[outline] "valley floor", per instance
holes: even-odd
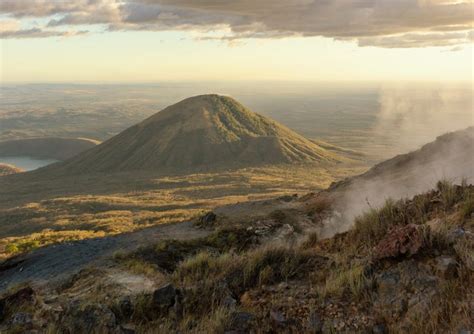
[[[0,259],[51,244],[86,239],[92,239],[140,230],[165,223],[188,221],[208,210],[218,206],[252,200],[270,198],[289,194],[310,192],[326,188],[334,181],[357,174],[366,169],[365,165],[310,165],[275,166],[209,173],[168,176],[144,172],[136,173],[81,175],[73,177],[62,177],[46,178],[37,176],[37,172],[0,177]]]

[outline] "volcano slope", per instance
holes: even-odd
[[[400,155],[376,165],[364,173],[356,177],[350,177],[345,180],[333,183],[328,191],[338,200],[339,206],[338,210],[346,215],[346,219],[349,223],[364,210],[382,205],[389,198],[399,198],[413,196],[418,193],[426,191],[434,186],[439,179],[459,183],[465,182],[474,183],[474,126],[464,129],[442,135],[415,151],[406,154]]]

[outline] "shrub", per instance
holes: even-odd
[[[6,253],[13,254],[18,253],[20,251],[17,244],[13,243],[9,243],[11,244],[8,244],[5,248]]]
[[[312,257],[308,252],[295,250],[295,249],[283,247],[268,247],[260,249],[248,254],[243,268],[243,279],[242,286],[246,288],[258,284],[261,272],[265,271],[264,275],[267,283],[275,283],[287,280],[305,272],[305,268],[310,264]]]
[[[181,283],[189,283],[191,284],[200,281],[215,281],[219,278],[225,275],[226,271],[236,265],[240,260],[235,256],[228,253],[218,256],[212,256],[208,251],[203,251],[194,256],[183,261],[177,268],[173,275],[174,278]]]

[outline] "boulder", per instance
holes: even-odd
[[[211,212],[208,212],[201,217],[200,217],[199,221],[199,225],[204,225],[202,226],[211,225],[216,222],[217,218],[217,216],[214,212],[210,211]]]
[[[119,302],[120,315],[126,319],[128,319],[132,316],[133,312],[133,306],[131,300],[129,296],[125,296],[127,297],[123,297]]]
[[[154,291],[152,298],[152,305],[157,308],[163,311],[167,311],[168,310],[175,305],[178,297],[178,292],[176,288],[171,284],[167,284]]]

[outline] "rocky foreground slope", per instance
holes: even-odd
[[[301,239],[302,231],[322,223],[332,216],[331,199],[323,193],[301,197],[285,197],[274,201],[279,208],[255,219],[231,220],[232,210],[223,210],[203,216],[195,224],[201,228],[215,230],[209,236],[190,240],[166,240],[128,252],[116,253],[107,265],[91,267],[58,284],[18,286],[3,294],[0,300],[1,332],[96,333],[370,333],[468,333],[473,330],[474,210],[474,187],[470,185],[456,185],[440,181],[435,189],[406,200],[388,201],[382,208],[370,210],[356,220],[353,229],[320,241],[316,233],[307,233]],[[272,204],[261,203],[252,205],[257,209]]]

